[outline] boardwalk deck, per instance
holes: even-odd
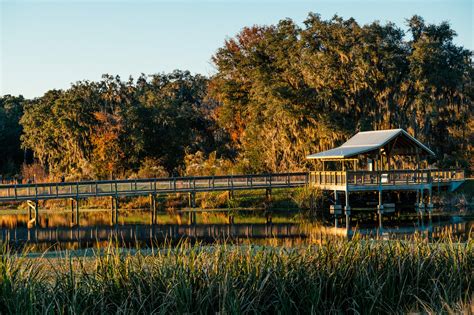
[[[299,173],[286,173],[255,175],[238,175],[216,176],[187,177],[121,180],[97,181],[67,182],[8,185],[0,185],[0,202],[59,199],[79,199],[97,197],[118,197],[148,195],[152,194],[156,195],[174,193],[188,193],[220,191],[267,189],[301,187],[308,184],[308,173],[301,172]]]

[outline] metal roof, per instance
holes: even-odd
[[[383,130],[359,132],[339,147],[307,156],[308,159],[337,159],[348,158],[379,149],[395,138],[400,135],[406,136],[408,140],[420,148],[428,154],[435,155],[432,151],[412,136],[402,129],[391,129],[389,130]]]

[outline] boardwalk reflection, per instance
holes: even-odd
[[[449,236],[462,240],[474,237],[474,221],[452,222],[427,222],[422,225],[393,227],[381,230],[374,228],[354,229],[348,232],[342,228],[325,227],[320,225],[288,223],[266,224],[262,223],[242,224],[205,224],[187,225],[169,224],[157,225],[133,224],[110,226],[103,225],[91,226],[29,228],[22,226],[0,229],[0,241],[12,243],[92,243],[114,239],[128,244],[145,241],[155,242],[172,241],[186,239],[210,242],[220,240],[235,241],[247,239],[251,240],[266,239],[298,239],[304,242],[308,240],[312,242],[326,241],[335,237],[353,237],[357,234],[362,237],[389,239],[396,239],[405,238],[417,235],[424,239],[433,240],[443,237]]]
[[[12,229],[6,229],[4,228],[0,230],[0,240],[7,242],[25,242],[50,243],[88,242],[103,241],[111,239],[115,239],[126,242],[154,240],[158,241],[182,239],[183,238],[207,241],[231,239],[293,238],[301,238],[305,237],[305,232],[303,226],[299,224],[281,224],[215,224],[181,225],[172,224],[160,225],[146,225],[142,224],[128,225],[71,227],[38,228],[16,227]]]

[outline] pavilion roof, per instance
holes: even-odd
[[[363,154],[374,152],[378,152],[379,149],[384,148],[391,143],[390,154],[409,155],[413,155],[417,152],[422,155],[436,155],[431,150],[404,130],[402,129],[391,129],[389,130],[383,130],[359,132],[339,147],[307,156],[308,159],[340,159],[351,158]]]

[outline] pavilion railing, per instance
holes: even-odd
[[[335,186],[352,185],[392,185],[403,184],[407,185],[414,184],[419,184],[440,183],[463,180],[464,178],[464,170],[442,170],[424,169],[422,170],[408,170],[360,171],[316,171],[310,172],[309,180],[312,185],[320,186],[337,185]]]

